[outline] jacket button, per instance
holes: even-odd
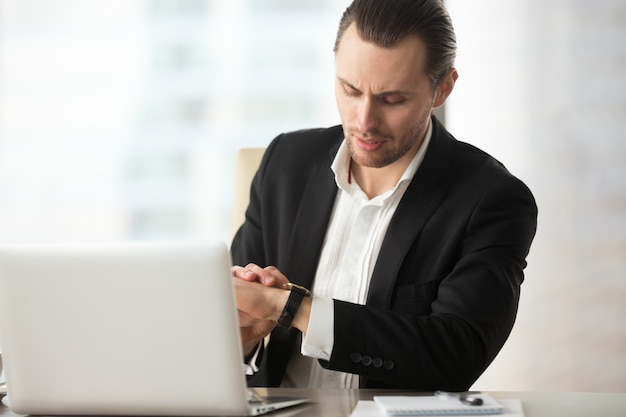
[[[353,363],[359,363],[361,360],[361,354],[357,352],[353,352],[350,357]]]
[[[361,361],[364,366],[370,366],[372,363],[372,359],[371,357],[366,355],[362,357]]]
[[[383,363],[383,368],[387,370],[389,370],[393,369],[395,364],[394,363],[392,360],[385,360]]]
[[[378,358],[374,358],[372,364],[375,368],[380,368],[383,364],[383,363],[382,359]]]

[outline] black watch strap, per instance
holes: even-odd
[[[278,327],[290,328],[293,321],[304,298],[312,295],[309,290],[296,284],[288,283],[284,287],[290,290],[290,294],[283,310],[277,322]]]

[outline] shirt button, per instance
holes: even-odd
[[[374,358],[372,364],[375,368],[380,368],[383,364],[383,363],[382,359],[378,358]]]
[[[353,352],[350,357],[353,363],[359,363],[361,360],[361,354],[357,352]]]
[[[323,351],[320,352],[321,359],[328,360],[330,356],[329,355],[327,352]]]
[[[385,360],[383,363],[383,368],[387,370],[389,370],[393,369],[395,364],[394,363],[392,360]]]
[[[372,363],[372,359],[371,357],[366,355],[362,357],[361,361],[364,366],[370,366]]]

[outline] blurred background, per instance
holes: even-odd
[[[339,18],[349,0],[54,0],[0,0],[0,242],[125,240],[134,239],[230,239],[234,163],[237,148],[265,146],[282,131],[339,124],[334,101],[334,59],[332,47]],[[539,207],[539,230],[530,254],[517,324],[503,351],[475,386],[477,390],[626,391],[626,279],[626,2],[619,0],[576,0],[548,2],[537,0],[445,0],[457,30],[459,81],[444,110],[446,127],[459,139],[475,144],[498,158],[533,190]]]

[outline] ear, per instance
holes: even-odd
[[[446,76],[442,80],[437,88],[437,90],[435,93],[435,99],[433,103],[433,108],[443,105],[446,100],[451,93],[454,87],[455,83],[458,78],[458,73],[456,69],[452,68]]]

